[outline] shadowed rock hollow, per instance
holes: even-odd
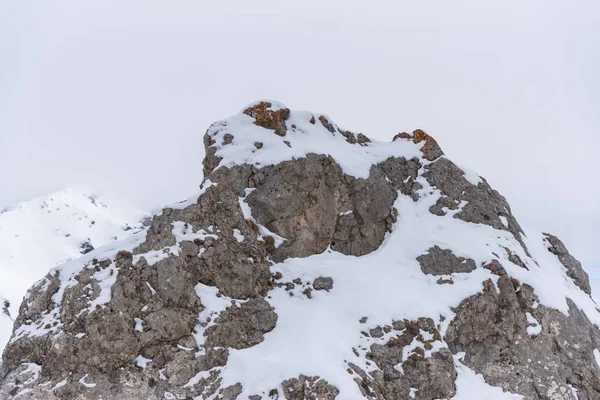
[[[396,135],[391,143],[374,142],[365,135],[340,129],[328,116],[302,111],[291,111],[279,103],[263,101],[211,126],[205,135],[204,179],[198,194],[155,215],[147,230],[124,242],[95,250],[57,268],[31,288],[21,306],[12,337],[3,354],[1,398],[6,399],[363,399],[479,399],[492,394],[506,399],[599,400],[600,314],[591,298],[588,278],[581,266],[557,237],[522,230],[505,199],[478,175],[462,170],[445,157],[436,140],[421,130]]]

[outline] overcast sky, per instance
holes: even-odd
[[[211,122],[229,116],[258,98],[274,98],[291,108],[327,113],[339,126],[383,140],[390,140],[396,132],[422,128],[434,136],[451,159],[478,172],[507,197],[521,224],[557,234],[589,269],[600,264],[597,248],[600,243],[600,1],[586,1],[295,1],[161,1],[0,1],[0,207],[74,184],[116,194],[148,209],[189,196],[201,181],[202,136]]]

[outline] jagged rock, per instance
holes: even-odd
[[[79,245],[80,253],[82,254],[86,254],[94,250],[94,247],[89,240],[84,242]]]
[[[521,237],[523,230],[512,215],[510,207],[505,198],[496,191],[492,189],[486,181],[482,179],[475,185],[465,178],[465,173],[448,159],[441,157],[426,167],[427,171],[424,175],[430,184],[441,191],[442,195],[435,205],[430,208],[431,212],[437,215],[445,215],[448,210],[460,210],[453,217],[469,222],[489,225],[496,229],[510,231],[521,244],[523,248],[527,251]],[[506,225],[502,220],[505,219]]]
[[[292,378],[282,382],[283,393],[286,399],[291,400],[333,400],[338,396],[339,390],[335,387],[331,385],[325,380],[318,377],[309,377],[302,375],[298,378]]]
[[[530,256],[526,243],[538,252],[545,245],[524,234],[505,199],[480,178],[464,171],[447,159],[434,139],[420,130],[398,135],[387,145],[341,129],[325,115],[294,111],[273,102],[258,102],[231,119],[214,123],[205,135],[204,179],[198,197],[166,208],[152,218],[147,230],[111,249],[95,251],[55,269],[30,289],[17,317],[12,339],[3,355],[0,398],[39,399],[253,399],[337,399],[362,396],[367,399],[449,399],[458,394],[460,372],[469,368],[483,376],[486,383],[533,400],[572,400],[571,387],[585,400],[600,398],[600,381],[594,351],[600,347],[600,315],[590,297],[587,275],[558,239],[547,234],[545,246],[558,257],[548,257],[549,267]],[[285,370],[307,352],[310,372]],[[551,285],[540,280],[545,268],[552,268]],[[565,293],[539,293],[562,284]],[[552,296],[565,300],[566,308],[552,302]],[[385,301],[369,304],[382,291]],[[331,365],[314,360],[324,353]],[[310,138],[325,147],[318,153]],[[316,348],[302,347],[305,340]]]
[[[2,314],[3,312],[6,316],[11,317],[9,307],[10,309],[10,301],[5,299],[4,299],[2,303]]]
[[[425,274],[440,275],[449,275],[453,273],[467,273],[473,271],[476,267],[475,262],[471,259],[466,259],[463,257],[456,257],[451,250],[446,249],[444,250],[438,246],[434,246],[428,250],[427,254],[418,257],[417,260],[421,265],[421,269]]]
[[[395,176],[388,176],[399,188],[407,177],[401,173],[411,173],[411,168],[416,168],[417,164],[413,163],[405,167],[408,162],[402,158],[389,160],[385,166],[372,168],[369,179],[357,179],[344,174],[339,166],[331,157],[309,154],[306,158],[279,164],[275,166],[249,171],[248,179],[255,190],[250,193],[246,199],[256,219],[274,233],[287,239],[272,255],[274,260],[280,261],[288,257],[303,257],[324,251],[329,246],[345,254],[360,255],[369,253],[378,248],[393,222],[392,205],[396,195],[393,185],[387,182],[384,168],[391,168],[392,163],[399,165],[394,169],[399,173]]]
[[[255,124],[267,129],[273,129],[278,136],[285,136],[287,128],[286,127],[285,122],[289,117],[291,111],[287,108],[272,110],[272,103],[268,102],[261,102],[244,110],[243,113],[255,119]]]
[[[560,261],[567,270],[568,276],[572,278],[575,283],[586,293],[591,294],[591,289],[588,274],[583,269],[580,262],[573,257],[568,251],[565,245],[555,236],[545,233],[546,240],[548,244],[548,250],[559,258]]]
[[[412,140],[416,145],[422,142],[426,142],[421,146],[421,151],[425,159],[432,161],[440,157],[444,154],[435,139],[434,139],[422,130],[418,129],[414,131],[412,135],[405,132],[400,133],[394,136],[393,140],[401,139],[405,139]]]
[[[333,279],[330,277],[317,277],[313,282],[313,288],[316,290],[324,290],[328,291],[332,289],[333,287]]]
[[[536,299],[532,288],[527,285],[522,285],[506,276],[501,276],[498,280],[499,293],[490,279],[486,282],[483,292],[463,301],[456,311],[456,318],[452,321],[444,338],[453,353],[466,352],[465,364],[482,374],[487,382],[511,392],[520,394],[532,399],[572,399],[568,384],[576,388],[580,399],[591,399],[600,398],[600,380],[593,350],[600,346],[600,331],[591,325],[583,313],[569,301],[569,317],[555,310],[549,309],[541,305],[534,306]],[[528,312],[541,327],[541,331],[534,336],[528,332]]]
[[[411,389],[416,390],[416,399],[427,399],[450,398],[456,393],[455,380],[456,374],[454,367],[452,354],[445,348],[438,349],[434,347],[436,343],[441,343],[441,336],[432,319],[422,318],[416,321],[403,321],[400,330],[396,330],[395,335],[384,344],[372,344],[368,358],[374,361],[379,369],[368,375],[355,365],[351,365],[352,371],[359,375],[357,379],[363,393],[367,398],[386,399],[393,399],[410,398]],[[405,358],[405,349],[415,343],[418,343],[408,351],[409,356]],[[376,328],[376,338],[380,331]]]
[[[253,346],[263,341],[264,334],[272,330],[276,326],[277,316],[270,305],[263,299],[252,299],[238,307],[234,306],[230,307],[215,320],[216,324],[207,329],[206,333],[207,339],[205,344],[209,347],[219,347],[241,349]]]

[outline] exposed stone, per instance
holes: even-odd
[[[333,400],[338,396],[339,391],[336,387],[331,385],[325,380],[318,377],[308,377],[300,374],[299,378],[293,378],[282,381],[283,394],[287,400]]]
[[[233,142],[234,136],[231,134],[227,133],[223,136],[223,140],[222,144],[224,145],[231,144]]]
[[[462,351],[466,353],[464,363],[485,377],[487,383],[532,399],[572,399],[568,385],[577,388],[579,399],[591,399],[600,398],[600,380],[592,351],[600,345],[600,334],[580,310],[571,303],[568,316],[540,305],[533,308],[535,298],[532,287],[516,285],[506,276],[500,276],[498,280],[499,294],[491,280],[486,282],[483,292],[463,301],[456,311],[456,318],[452,321],[444,338],[453,353]],[[542,327],[541,334],[534,336],[528,334],[526,313],[530,312]]]
[[[371,142],[370,138],[369,138],[365,135],[361,133],[358,133],[357,136],[357,142],[362,145],[364,145],[367,143]]]
[[[345,137],[346,137],[346,141],[351,144],[356,144],[357,142],[356,136],[353,132],[349,131],[339,130],[340,133]]]
[[[254,346],[262,341],[265,333],[270,331],[276,326],[277,316],[268,302],[261,298],[256,298],[244,303],[240,307],[234,306],[230,307],[216,319],[216,325],[209,327],[206,331],[206,343],[207,347],[221,347],[238,349],[242,349]]]
[[[405,132],[400,133],[394,136],[393,140],[404,139],[412,140],[416,144],[423,142],[425,142],[421,150],[425,159],[432,161],[440,157],[444,154],[436,141],[430,136],[421,129],[416,129],[418,130],[413,131],[412,135]]]
[[[331,122],[325,116],[321,115],[318,119],[327,130],[332,133],[335,133],[336,130]]]
[[[567,270],[567,274],[585,293],[589,294],[591,293],[591,289],[588,275],[582,267],[580,262],[571,255],[562,241],[555,236],[545,233],[545,239],[548,244],[548,250],[557,256],[560,261]]]
[[[416,321],[404,321],[403,331],[397,333],[386,344],[372,344],[368,356],[380,369],[368,375],[354,364],[349,366],[360,378],[355,379],[365,397],[380,399],[408,399],[412,388],[417,389],[418,399],[427,399],[450,398],[456,393],[455,380],[456,373],[454,367],[452,354],[445,347],[426,358],[424,351],[432,349],[432,343],[441,340],[440,333],[431,319],[422,318]],[[414,349],[406,361],[402,361],[405,347],[411,344],[416,339],[421,346]],[[427,332],[433,339],[425,339],[420,332]],[[403,372],[398,371],[399,364]]]
[[[84,242],[79,245],[80,253],[82,254],[86,254],[94,250],[94,247],[89,240]]]
[[[272,104],[269,102],[261,102],[244,110],[243,113],[255,119],[255,124],[267,129],[273,129],[278,136],[285,136],[287,129],[284,121],[290,117],[290,110],[287,108],[275,110],[271,110]]]
[[[392,213],[392,204],[396,197],[396,189],[410,192],[413,188],[404,183],[409,176],[416,175],[419,164],[411,160],[392,159],[372,168],[368,179],[359,179],[345,175],[339,166],[331,157],[310,154],[305,158],[255,170],[251,176],[252,186],[256,188],[246,199],[257,221],[273,232],[287,240],[271,254],[274,260],[279,261],[288,257],[303,257],[324,251],[328,246],[345,254],[364,255],[378,248],[395,219]]]
[[[496,229],[503,230],[511,232],[527,253],[527,249],[521,238],[523,231],[511,212],[510,206],[504,197],[495,190],[491,188],[487,182],[483,180],[475,186],[465,178],[463,171],[447,158],[440,158],[426,166],[427,171],[424,175],[430,184],[441,191],[442,196],[435,205],[430,208],[430,212],[439,215],[445,215],[444,207],[455,210],[463,204],[460,211],[453,216],[467,222],[489,225]],[[507,227],[500,217],[506,218],[508,225]]]
[[[500,263],[496,260],[492,260],[492,261],[484,265],[484,268],[489,270],[494,274],[500,276],[506,276],[507,274],[505,270]]]
[[[333,287],[333,279],[330,277],[317,277],[313,282],[313,288],[318,291],[323,290],[330,291]]]
[[[476,267],[475,262],[471,259],[467,259],[463,257],[456,257],[451,250],[444,250],[437,246],[434,246],[428,250],[427,254],[417,257],[417,261],[420,262],[422,273],[434,275],[449,275],[453,273],[467,273],[473,271]]]
[[[423,158],[391,157],[371,167],[367,179],[348,176],[330,155],[316,154],[266,166],[235,165],[219,167],[215,139],[205,134],[205,184],[198,200],[180,207],[166,208],[152,218],[145,237],[138,246],[86,261],[72,276],[55,270],[31,288],[15,321],[15,335],[4,352],[1,374],[0,398],[39,399],[151,399],[200,398],[241,399],[242,383],[223,383],[222,371],[235,351],[257,346],[274,334],[278,319],[275,295],[296,296],[288,301],[312,305],[321,296],[333,297],[344,282],[323,275],[310,282],[302,272],[276,272],[269,267],[290,257],[305,257],[331,250],[358,257],[377,250],[393,227],[403,223],[402,211],[394,208],[398,196],[407,196],[416,203],[430,196],[441,196],[429,211],[442,217],[452,210],[455,218],[509,232],[522,244],[525,254],[507,248],[507,260],[525,268],[533,265],[521,238],[523,234],[505,199],[484,181],[470,182],[463,171],[444,157],[435,140],[419,129],[411,134],[399,134],[395,138],[422,144]],[[366,399],[401,399],[450,399],[456,394],[454,354],[465,351],[464,364],[483,375],[487,383],[534,400],[571,400],[570,384],[584,400],[600,398],[600,381],[593,351],[600,347],[600,332],[570,299],[568,315],[542,306],[532,287],[510,276],[500,262],[490,255],[480,274],[474,273],[468,277],[495,275],[484,282],[482,292],[463,300],[453,311],[456,316],[451,322],[447,318],[379,321],[379,315],[360,318],[355,343],[348,345],[349,356],[361,358],[361,363],[347,359],[344,368]],[[417,259],[424,274],[435,275],[439,285],[461,284],[452,274],[473,272],[477,266],[474,260],[435,245]],[[339,398],[340,390],[322,377],[301,375],[283,381],[279,387],[248,398],[325,399]],[[277,109],[266,101],[243,110],[256,124],[284,137],[290,109]],[[556,255],[576,285],[590,294],[588,276],[557,238],[546,234],[547,249]],[[341,130],[322,114],[318,119],[329,132],[342,135],[350,144],[365,145],[371,141],[365,135]],[[237,132],[224,132],[220,146],[242,139]],[[17,334],[22,326],[43,331],[40,335]],[[38,381],[26,365],[41,365]],[[264,151],[262,142],[255,142],[250,151]],[[247,203],[252,216],[243,213],[239,202]],[[431,291],[453,290],[432,284]],[[368,374],[356,364],[372,368]],[[435,189],[423,193],[427,183]],[[186,231],[177,235],[175,226]]]

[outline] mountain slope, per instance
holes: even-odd
[[[0,284],[0,296],[9,301],[8,311],[13,318],[17,316],[20,303],[28,288],[54,266],[77,257],[109,242],[120,240],[141,229],[145,214],[134,208],[106,196],[100,196],[87,189],[79,188],[70,188],[59,192],[35,198],[5,209],[0,212],[0,273],[3,278]],[[5,314],[1,317],[0,336],[1,347],[7,342],[12,330],[12,320]]]
[[[15,332],[3,355],[1,396],[13,399],[290,399],[459,399],[549,399],[556,400],[595,399],[600,397],[600,313],[592,299],[587,275],[557,237],[521,228],[506,200],[477,174],[458,167],[446,158],[434,139],[421,130],[396,135],[391,143],[373,142],[366,136],[341,129],[323,114],[293,111],[275,102],[257,102],[232,117],[211,125],[205,136],[205,177],[199,193],[189,200],[166,208],[154,216],[147,230],[56,267],[31,289],[17,319]]]

